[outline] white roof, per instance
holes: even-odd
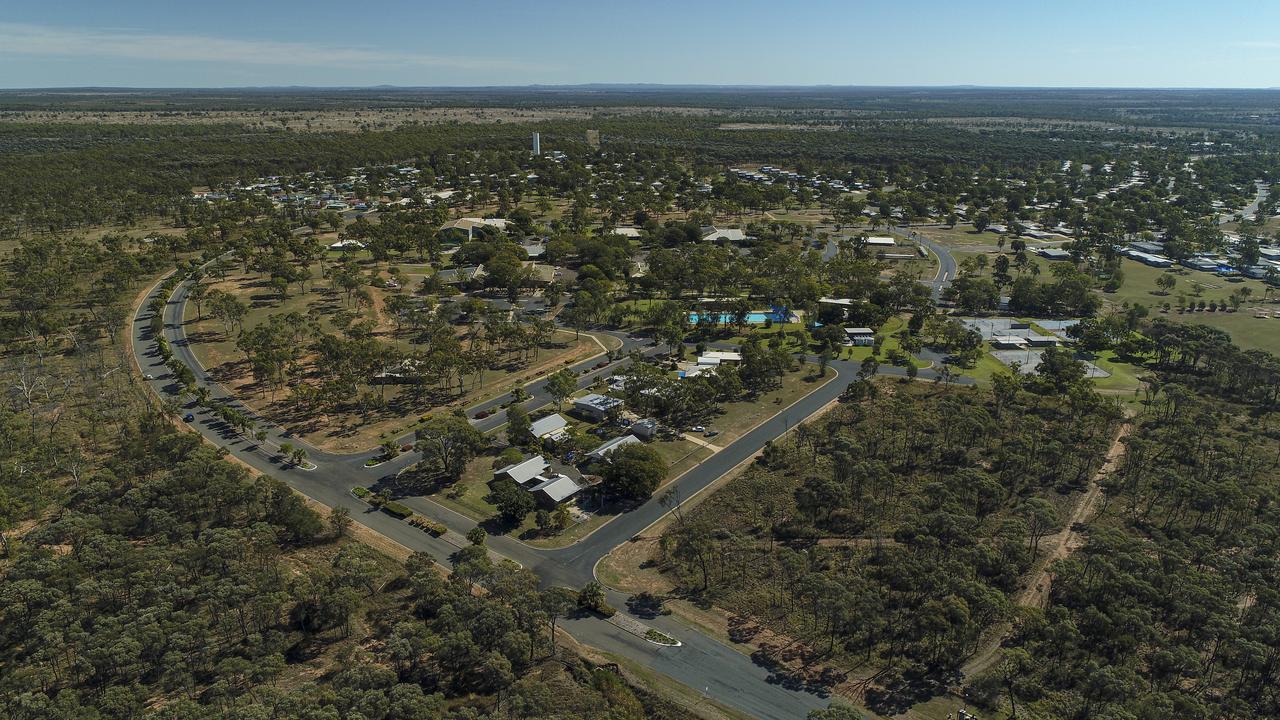
[[[498,471],[497,474],[510,476],[516,483],[523,485],[541,474],[549,465],[541,455],[537,455],[518,463],[507,466]]]
[[[699,359],[700,362],[704,358],[717,361],[741,361],[742,357],[741,353],[734,351],[706,351]]]
[[[868,245],[891,246],[896,245],[896,241],[894,238],[886,236],[875,236],[866,238],[866,242]]]
[[[530,430],[533,436],[539,438],[566,427],[568,422],[564,417],[557,413],[540,419],[531,423]]]
[[[344,239],[329,245],[328,248],[333,249],[354,248],[361,249],[365,248],[365,244],[355,239]]]
[[[850,335],[873,335],[875,331],[870,328],[862,327],[847,327],[843,330]]]
[[[530,489],[531,492],[540,492],[553,501],[559,503],[577,493],[582,488],[574,480],[565,475],[560,474],[549,478],[543,478],[541,482]]]
[[[602,458],[607,454],[625,445],[640,443],[640,439],[633,435],[628,434],[611,440],[603,444],[599,447],[588,454],[591,457]]]
[[[721,239],[735,242],[745,240],[746,236],[745,232],[740,229],[722,229],[714,228],[709,232],[703,235],[703,240],[717,240]]]
[[[616,227],[609,231],[610,234],[623,236],[627,237],[636,238],[640,236],[640,229],[633,227]]]
[[[505,229],[509,221],[497,218],[461,218],[447,223],[442,227],[445,229],[455,229],[468,230],[482,226],[488,226],[500,229]]]

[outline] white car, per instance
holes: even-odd
[[[148,373],[143,375],[144,379],[150,381],[155,379],[153,375]]]
[[[691,427],[691,432],[700,433],[705,431],[705,427],[701,425]]]

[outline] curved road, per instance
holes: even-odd
[[[936,304],[941,300],[943,290],[956,277],[958,266],[948,248],[918,234],[910,229],[909,225],[898,225],[894,230],[917,242],[931,251],[939,259],[939,268],[933,279],[921,282],[930,286],[932,298]],[[838,251],[840,238],[829,238],[822,254],[824,260],[835,256]]]
[[[621,655],[667,675],[729,707],[760,718],[803,718],[809,710],[828,705],[822,694],[791,684],[732,648],[667,616],[642,621],[682,640],[683,646],[672,648],[656,646],[593,616],[568,619],[563,626],[578,640],[609,653]],[[305,446],[281,427],[262,424],[268,435],[264,446],[239,436],[208,410],[193,408],[193,429],[254,469],[278,478],[322,505],[347,508],[358,523],[412,550],[426,552],[445,565],[459,547],[449,534],[437,539],[368,505],[349,494],[352,487],[373,483],[417,461],[417,453],[407,453],[374,469],[363,465],[378,449],[343,455],[307,448],[312,467],[300,468],[281,463],[273,449],[284,442]],[[552,550],[538,549],[506,536],[489,537],[488,547],[536,573],[544,584],[578,588],[594,578],[594,567],[600,559],[667,513],[656,497],[633,510],[623,514],[572,546]],[[760,450],[763,446],[837,398],[857,374],[858,362],[832,361],[837,376],[670,483],[680,498],[687,500]],[[176,400],[177,385],[159,355],[150,328],[149,302],[160,294],[159,283],[143,299],[133,317],[132,347],[142,372],[152,378],[148,383],[159,396]],[[165,303],[163,332],[174,354],[192,369],[198,383],[208,389],[211,396],[242,408],[198,363],[186,339],[182,323],[187,286],[184,281]],[[462,535],[476,523],[424,498],[406,498],[402,502]],[[585,372],[584,384],[629,362],[626,358],[594,370],[597,359],[582,362],[574,368]],[[615,333],[623,342],[622,351],[657,352],[648,342]],[[549,402],[541,381],[525,386],[533,397],[526,404],[533,409]],[[491,429],[503,423],[500,412],[474,423],[482,429]],[[503,395],[468,410],[496,408],[509,398]],[[610,603],[625,609],[625,596],[610,591]],[[904,374],[901,368],[882,366],[881,373]],[[937,377],[928,369],[919,371],[922,378]],[[945,282],[940,271],[934,294]]]
[[[954,258],[946,247],[927,238],[909,229],[909,226],[899,226],[898,230],[911,239],[930,250],[939,259],[939,269],[934,278],[926,282],[930,285],[932,297],[935,303],[939,302],[945,289],[956,276],[958,267]]]

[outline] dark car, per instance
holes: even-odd
[[[188,423],[194,422],[195,418],[194,413],[187,413],[183,418],[184,421]]]

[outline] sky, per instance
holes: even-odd
[[[376,2],[225,0],[0,0],[0,88],[93,86],[162,87],[323,86],[451,86],[612,83],[767,85],[946,85],[1109,87],[1280,87],[1280,3],[1269,0],[970,0],[907,0],[867,2],[863,0],[550,0],[515,2],[488,0],[380,0]]]

